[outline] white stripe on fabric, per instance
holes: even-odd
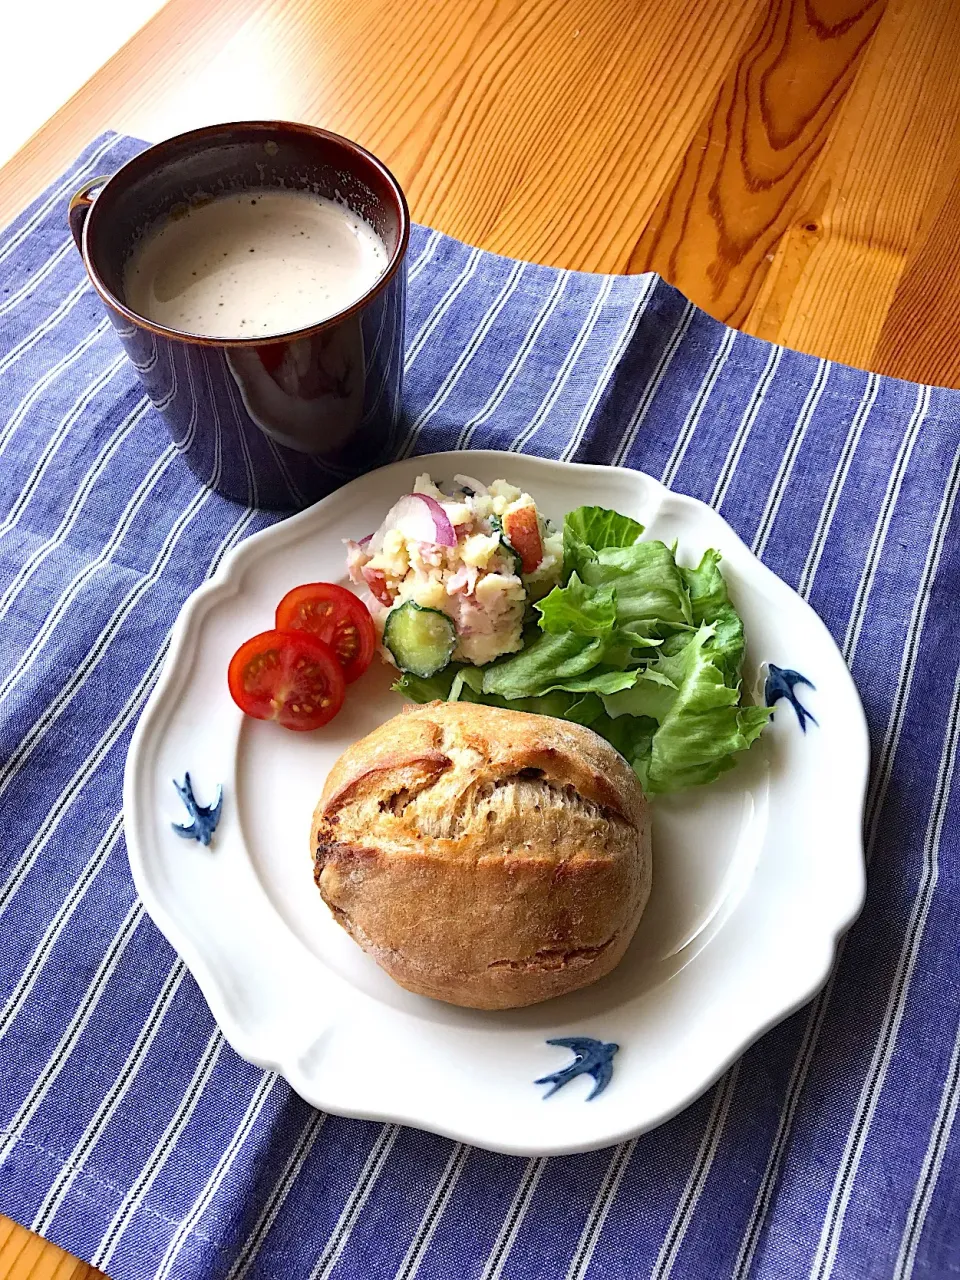
[[[272,1090],[280,1079],[275,1073],[265,1073],[248,1105],[230,1142],[223,1152],[203,1190],[177,1228],[155,1273],[154,1280],[166,1280],[184,1244],[197,1225],[218,1191],[235,1159],[256,1123]]]
[[[274,1188],[268,1197],[254,1225],[237,1254],[225,1280],[243,1280],[250,1270],[306,1160],[327,1118],[326,1113],[311,1110],[311,1114],[298,1139],[288,1159]]]
[[[469,1157],[470,1148],[458,1142],[453,1148],[444,1170],[427,1206],[404,1257],[393,1280],[414,1280]]]
[[[85,656],[84,665],[74,671],[23,737],[16,750],[11,753],[0,768],[0,795],[5,791],[50,727],[86,682],[107,652],[112,641],[127,617],[159,577],[172,556],[177,542],[189,523],[210,497],[210,490],[199,490],[186,509],[182,511],[167,535],[150,571],[142,576],[117,607],[94,644]],[[240,519],[245,523],[250,521],[247,513]]]
[[[158,457],[134,493],[121,515],[113,531],[97,556],[84,567],[52,606],[48,606],[42,626],[17,663],[0,683],[0,703],[7,696],[11,689],[39,657],[53,630],[84,586],[111,557],[129,531],[133,522],[156,483],[176,456],[172,446]],[[3,597],[3,607],[0,613],[1,620],[18,591],[24,584],[24,575],[22,571],[9,585]]]
[[[523,275],[525,263],[517,262],[496,298],[488,309],[478,325],[470,334],[458,357],[454,360],[432,399],[416,417],[398,451],[398,457],[406,457],[414,450],[416,440],[424,426],[443,405],[472,360],[506,303],[516,290]]]
[[[947,530],[957,498],[960,484],[960,449],[954,459],[934,526],[934,532],[919,583],[902,652],[900,674],[893,703],[891,724],[874,764],[874,774],[878,781],[868,797],[865,813],[866,840],[868,848],[872,848],[875,841],[877,825],[892,775],[892,763],[898,748],[916,666],[916,659],[930,598],[931,589],[940,565]]]
[[[11,604],[51,553],[66,540],[73,528],[94,486],[124,442],[137,426],[149,409],[149,401],[145,399],[136,405],[102,447],[89,470],[80,482],[57,528],[33,552],[20,567],[16,575],[0,597],[0,619],[6,614]]]
[[[836,967],[820,995],[811,1006],[811,1010],[785,1092],[784,1102],[767,1161],[735,1262],[731,1280],[745,1280],[751,1269],[766,1217],[770,1208],[793,1123],[833,991]]]
[[[41,341],[55,328],[59,321],[69,315],[75,305],[88,291],[85,281],[79,284],[59,302],[56,308],[41,320],[37,327],[21,339],[0,361],[0,375],[4,372]]]
[[[644,421],[696,313],[696,309],[692,303],[687,301],[662,351],[652,375],[647,382],[640,400],[623,437],[613,456],[612,465],[621,466],[629,456]]]
[[[21,400],[0,431],[0,457],[5,451],[7,446],[29,411],[43,393],[65,372],[89,350],[108,329],[108,321],[103,320],[90,331],[42,377],[32,385],[30,390]]]
[[[120,370],[124,363],[124,356],[119,356],[101,372],[95,380],[87,385],[79,397],[52,430],[29,476],[24,482],[16,500],[12,503],[7,514],[0,522],[0,537],[17,524],[19,518],[54,459],[60,445],[83,412]]]
[[[804,439],[828,382],[832,364],[822,358],[818,363],[817,371],[810,389],[806,397],[787,445],[758,525],[752,548],[755,555],[762,558]]]
[[[483,407],[464,424],[454,448],[458,450],[465,450],[471,447],[471,442],[474,431],[487,422],[500,405],[525,363],[537,340],[559,303],[569,280],[568,273],[559,273],[551,291],[499,381]]]
[[[126,948],[144,914],[141,904],[135,901],[128,910],[116,935],[111,941],[75,1014],[65,1029],[54,1051],[0,1138],[0,1166],[4,1162],[41,1104],[62,1070],[82,1033],[90,1021],[110,979],[115,971]]]
[[[50,194],[23,225],[0,248],[0,264],[4,261],[29,235],[43,220],[50,211],[59,207],[65,194],[72,194],[105,155],[123,139],[122,135],[116,134],[105,140],[75,172],[71,172]]]
[[[586,346],[602,313],[603,307],[612,290],[615,277],[605,276],[585,320],[581,326],[573,343],[556,374],[547,395],[541,402],[532,419],[508,446],[508,451],[521,452],[540,428],[562,392],[572,373],[582,352]]]
[[[615,1201],[620,1185],[634,1153],[638,1140],[635,1138],[616,1147],[589,1212],[566,1273],[566,1280],[583,1280],[591,1262],[610,1209]]]
[[[107,1267],[123,1234],[149,1190],[194,1112],[217,1063],[225,1044],[219,1030],[215,1029],[202,1052],[197,1066],[176,1110],[168,1123],[151,1156],[124,1197],[91,1258],[92,1264],[101,1270]]]
[[[60,205],[65,195],[72,195],[88,174],[92,175],[93,169],[106,154],[123,139],[122,135],[116,134],[106,139],[75,172],[71,172],[48,196],[29,218],[0,248],[0,264],[4,261],[30,234],[54,208],[58,211],[58,218],[64,216]]]
[[[442,238],[442,233],[436,230],[431,230],[416,260],[408,268],[408,281],[414,280],[432,259]]]
[[[743,1280],[751,1266],[770,1205],[798,1105],[814,1055],[846,943],[844,939],[838,948],[833,970],[823,990],[813,1003],[788,1086],[777,1131],[738,1257],[734,1280]],[[880,755],[885,762],[883,770],[876,770],[867,799],[867,813],[871,811],[873,797],[888,786],[893,757],[890,746],[899,736],[905,711],[907,693],[912,683],[922,625],[957,495],[960,455],[959,451],[931,534],[925,564],[907,628],[897,685]],[[859,425],[850,429],[858,435],[876,395],[867,387],[861,407],[866,406]],[[845,449],[839,460],[837,472],[846,477],[851,460]],[[865,842],[866,862],[871,860],[875,828],[872,833],[868,830]],[[821,528],[833,519],[834,508],[824,511]],[[875,530],[886,517],[886,509],[882,505],[875,524]],[[857,592],[866,590],[866,563]],[[889,500],[891,490],[888,486],[885,502]]]
[[[859,1166],[897,1042],[930,908],[939,878],[939,853],[951,782],[956,768],[958,744],[960,740],[960,675],[959,671],[955,682],[949,720],[944,738],[924,843],[922,873],[906,930],[881,1027],[856,1107],[855,1114],[831,1194],[822,1231],[810,1274],[820,1280],[830,1275],[833,1269],[846,1212]]]
[[[210,402],[215,429],[214,444],[214,464],[208,481],[211,488],[215,489],[222,476],[223,456],[223,429],[215,396],[211,395]],[[276,449],[269,435],[264,434],[263,439],[276,455]],[[210,377],[209,366],[205,364],[205,370],[208,378]]]
[[[112,968],[95,976],[73,1021],[65,1033],[60,1046],[48,1062],[33,1092],[21,1107],[25,1123],[40,1104],[53,1079],[58,1075],[98,1001],[102,986],[112,972]],[[139,698],[136,692],[128,704],[125,712],[101,741],[99,748],[74,775],[74,783],[81,774],[90,774],[97,766],[102,755],[109,746],[111,737],[122,731],[131,710],[136,711],[138,702],[142,701],[159,672],[168,643],[166,639],[152,665],[141,680]],[[246,511],[237,520],[213,557],[208,572],[213,573],[225,553],[240,537],[255,513]],[[48,837],[68,807],[63,802],[68,795],[71,800],[76,797],[69,785],[41,828],[49,825]],[[111,947],[120,949],[116,954],[115,964],[126,945],[127,933],[123,928]],[[21,872],[25,873],[24,863],[33,859],[23,859],[7,884],[7,889],[15,888]],[[132,909],[134,924],[142,912],[138,904]],[[202,491],[196,496],[204,502],[209,494]],[[39,847],[32,850],[32,858],[39,853]],[[16,1138],[16,1130],[10,1136]]]
[[[767,394],[783,354],[783,348],[772,347],[765,366],[756,384],[749,404],[732,441],[717,480],[710,502],[717,510],[721,507],[743,452],[748,437],[764,403]]]
[[[46,278],[54,272],[56,268],[67,256],[69,252],[77,252],[71,235],[29,276],[17,290],[6,298],[0,306],[0,318],[17,308],[21,302],[30,296]],[[93,292],[85,276],[76,289],[83,292]]]
[[[82,1135],[69,1155],[64,1160],[55,1179],[30,1225],[31,1230],[40,1235],[47,1231],[69,1191],[134,1080],[163,1022],[164,1017],[186,974],[185,966],[178,961],[171,969],[151,1009],[142,1025],[136,1041],[106,1095],[90,1119]]]
[[[880,386],[880,380],[876,374],[868,374],[864,391],[847,433],[819,520],[815,537],[811,544],[797,588],[798,592],[804,599],[808,598],[832,525],[833,520],[865,425],[876,400]]]
[[[327,1280],[339,1259],[355,1224],[379,1176],[400,1131],[400,1126],[391,1124],[382,1126],[380,1133],[373,1145],[351,1193],[311,1274],[310,1280]]]
[[[714,1161],[736,1086],[740,1065],[739,1060],[717,1087],[716,1094],[690,1174],[651,1272],[650,1280],[669,1280],[678,1255]]]
[[[516,1191],[493,1248],[486,1261],[480,1280],[499,1280],[526,1213],[547,1163],[546,1159],[541,1157],[528,1160]]]
[[[699,387],[662,473],[661,479],[663,484],[670,487],[684,458],[690,441],[698,426],[704,409],[707,404],[736,340],[737,330],[727,328],[715,354],[707,373]]]
[[[643,283],[628,314],[627,320],[616,343],[612,347],[606,364],[589,397],[567,444],[560,453],[560,460],[569,461],[574,457],[582,442],[596,409],[637,330],[655,286],[658,277],[648,272],[643,278]]]
[[[901,441],[883,500],[881,518],[875,527],[867,554],[865,582],[854,604],[842,647],[845,660],[851,666],[854,660],[874,580],[903,481],[916,440],[929,408],[930,388],[922,385],[918,390],[917,401],[908,428]]]
[[[907,1218],[907,1222],[893,1275],[893,1280],[909,1280],[914,1268],[917,1251],[931,1203],[936,1188],[960,1101],[960,1026],[958,1028],[937,1114],[932,1127],[930,1138]]]
[[[462,271],[451,283],[444,294],[407,348],[404,360],[404,371],[407,372],[412,366],[433,332],[454,302],[473,277],[481,260],[481,250],[473,248]]]
[[[33,989],[57,942],[93,881],[116,847],[122,832],[122,813],[117,813],[97,846],[93,856],[73,885],[45,931],[0,1014],[0,1040],[5,1036],[14,1019]]]
[[[36,834],[8,878],[0,894],[0,917],[5,912],[15,892],[51,839],[83,787],[95,773],[102,760],[118,738],[137,715],[157,677],[169,642],[167,638],[109,728],[83,763],[79,766],[41,823]],[[189,521],[210,497],[210,491],[200,490],[175,523],[153,568],[128,595],[88,654],[82,672],[76,670],[68,683],[33,726],[26,755],[31,754],[51,725],[90,676],[105,654],[122,621],[121,610],[131,611],[170,558],[176,541]],[[209,572],[213,572],[217,561],[242,535],[256,513],[245,511],[237,520],[222,543]],[[21,766],[25,757],[12,753],[7,762],[10,767],[2,784],[5,789]]]

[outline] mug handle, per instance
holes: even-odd
[[[90,179],[81,186],[71,198],[68,210],[68,218],[69,226],[78,250],[82,250],[82,233],[86,218],[95,198],[95,190],[105,185],[108,180],[104,175]]]

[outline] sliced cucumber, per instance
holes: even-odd
[[[432,676],[442,670],[449,662],[457,641],[456,630],[452,619],[440,610],[421,606],[411,600],[389,611],[384,625],[383,642],[402,671],[424,678]]]
[[[493,515],[490,518],[492,531],[498,534],[501,546],[504,552],[513,560],[515,573],[517,577],[522,577],[522,558],[509,541],[503,528],[502,520],[499,516]]]

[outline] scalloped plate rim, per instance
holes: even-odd
[[[436,1122],[416,1110],[405,1112],[403,1108],[338,1104],[336,1096],[319,1096],[294,1059],[261,1044],[230,1012],[223,978],[204,955],[199,940],[153,895],[134,820],[137,782],[153,734],[162,733],[167,701],[185,680],[178,658],[201,629],[205,615],[217,600],[241,593],[244,568],[266,552],[300,539],[300,531],[316,524],[323,533],[323,513],[351,491],[368,483],[371,476],[422,466],[426,471],[458,459],[460,469],[473,470],[490,465],[501,468],[519,460],[545,470],[610,475],[613,471],[650,486],[660,497],[704,512],[724,525],[727,538],[750,559],[752,571],[772,593],[786,592],[800,601],[843,666],[840,650],[813,608],[759,559],[717,511],[698,499],[668,488],[648,473],[627,468],[557,460],[494,450],[469,450],[422,455],[393,462],[346,483],[327,498],[248,537],[225,555],[213,575],[188,596],[170,633],[169,649],[163,667],[131,737],[124,775],[123,800],[127,850],[134,885],[150,917],[192,973],[224,1037],[240,1056],[264,1069],[277,1072],[312,1106],[344,1117],[410,1125],[471,1145],[510,1155],[527,1156],[571,1154],[609,1146],[653,1129],[682,1111],[704,1093],[758,1039],[813,998],[826,982],[835,961],[839,943],[862,909],[866,888],[862,827],[870,760],[867,724],[852,678],[847,672],[859,714],[854,730],[863,748],[849,817],[856,819],[858,861],[848,897],[836,903],[830,920],[818,919],[818,933],[809,950],[815,955],[802,986],[758,1019],[704,1070],[698,1084],[640,1123],[631,1123],[628,1116],[591,1138],[533,1146],[522,1140],[488,1142],[475,1128]],[[351,999],[374,1003],[366,993],[351,991]],[[531,1081],[531,1105],[542,1105]],[[338,974],[334,985],[349,986]]]

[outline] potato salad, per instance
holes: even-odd
[[[461,474],[447,493],[426,473],[418,477],[411,493],[399,498],[374,534],[347,545],[348,571],[353,582],[367,586],[379,607],[374,612],[385,646],[400,669],[428,677],[452,660],[480,666],[521,649],[525,607],[546,595],[559,581],[562,571],[562,533],[552,530],[530,495],[500,478],[488,486]]]

